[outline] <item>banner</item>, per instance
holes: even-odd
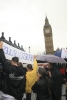
[[[61,58],[67,58],[67,49],[63,50],[62,49]]]
[[[11,46],[4,42],[3,43],[3,48],[6,58],[7,59],[11,60],[13,56],[14,57],[18,57],[19,58],[19,62],[30,64],[33,64],[33,55],[30,54],[16,48]]]

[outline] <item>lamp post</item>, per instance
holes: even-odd
[[[30,46],[28,47],[29,49],[29,54],[30,52]]]

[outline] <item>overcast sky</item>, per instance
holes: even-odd
[[[63,48],[67,47],[67,0],[0,0],[0,35],[3,31],[7,40],[10,36],[13,42],[15,39],[18,44],[19,42],[21,46],[22,44],[24,48],[27,52],[29,52],[28,48],[30,45],[31,49],[31,53],[33,54],[37,54],[39,52],[43,52],[45,49],[44,39],[43,32],[43,28],[45,21],[45,16],[46,14],[52,27],[53,35],[54,49],[56,49],[58,47],[63,47]]]

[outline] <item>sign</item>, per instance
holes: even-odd
[[[63,50],[62,49],[61,58],[67,58],[67,49]]]
[[[33,55],[30,54],[20,50],[7,44],[8,43],[3,42],[3,48],[6,58],[7,59],[11,60],[13,56],[14,57],[18,57],[19,58],[19,62],[30,64],[33,64]]]

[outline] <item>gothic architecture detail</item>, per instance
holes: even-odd
[[[53,54],[54,53],[53,40],[52,31],[51,24],[50,26],[47,16],[45,19],[45,24],[43,29],[44,33],[45,46],[46,54]]]

